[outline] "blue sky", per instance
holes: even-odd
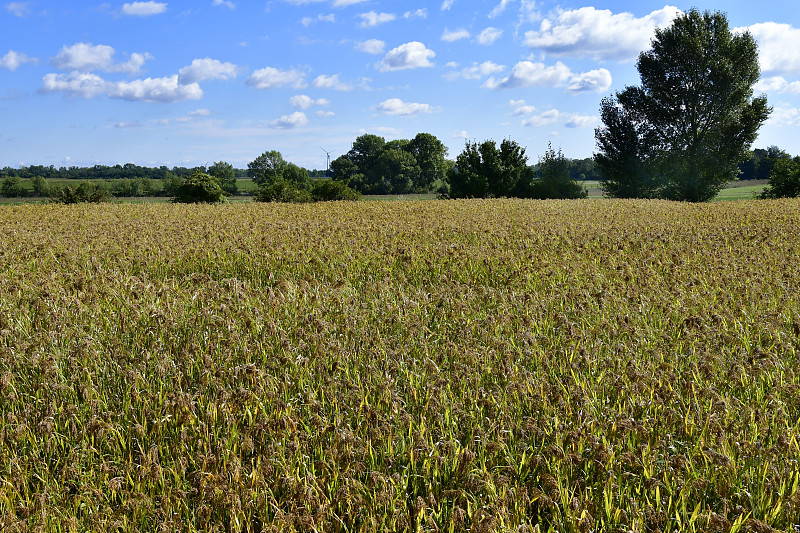
[[[648,46],[655,26],[666,26],[681,9],[725,10],[732,28],[747,28],[759,41],[762,79],[758,87],[775,109],[755,146],[777,145],[793,154],[800,154],[800,10],[794,1],[764,2],[739,1],[678,3],[617,1],[463,0],[423,1],[331,0],[216,0],[121,2],[35,0],[0,3],[0,166],[113,164],[131,162],[144,165],[191,166],[225,160],[240,168],[266,150],[280,150],[286,159],[308,168],[325,168],[325,149],[334,157],[346,152],[358,134],[373,133],[395,140],[428,131],[443,140],[454,159],[468,140],[512,138],[527,148],[531,163],[544,153],[549,142],[568,157],[588,157],[593,153],[600,98],[639,82],[634,60]]]

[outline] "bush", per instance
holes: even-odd
[[[218,203],[223,202],[227,199],[218,179],[207,174],[197,171],[192,175],[185,179],[181,184],[176,187],[175,196],[172,201],[175,203]]]
[[[291,182],[281,178],[278,178],[271,182],[261,186],[254,196],[254,200],[260,202],[306,203],[314,201],[310,191],[297,185],[295,182]]]
[[[765,198],[800,197],[800,158],[793,159],[781,159],[776,161],[771,173],[769,184],[760,197]]]
[[[27,192],[20,178],[16,176],[9,176],[5,178],[0,186],[0,195],[9,198],[16,198],[25,196]]]
[[[106,187],[86,182],[82,182],[77,187],[69,186],[65,186],[51,193],[52,200],[56,203],[68,204],[87,203],[97,203],[109,200],[112,196]]]
[[[321,180],[312,188],[312,197],[314,201],[356,201],[360,199],[361,195],[359,192],[349,187],[343,182],[335,180]]]
[[[549,144],[545,155],[540,159],[535,178],[530,185],[529,197],[537,199],[568,199],[585,198],[589,195],[584,187],[576,181],[570,178],[569,163],[561,151],[555,152]]]

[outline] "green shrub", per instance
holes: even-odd
[[[260,202],[308,203],[314,200],[312,196],[311,191],[298,185],[297,183],[280,178],[278,178],[261,186],[254,196],[254,200]]]
[[[175,188],[175,195],[172,201],[175,203],[218,203],[226,201],[226,196],[221,186],[219,179],[213,176],[198,171],[187,178]]]
[[[16,176],[7,176],[2,182],[0,186],[0,195],[9,198],[15,198],[25,196],[27,192],[20,178]]]
[[[65,186],[54,191],[51,190],[51,195],[53,202],[66,204],[89,203],[97,203],[109,200],[112,196],[107,187],[87,182],[82,182],[77,187],[69,186]]]
[[[315,201],[356,201],[360,199],[361,195],[359,192],[349,187],[341,181],[333,180],[321,180],[313,187],[311,195]]]
[[[797,158],[793,159],[781,159],[776,161],[770,176],[770,181],[768,186],[761,195],[762,198],[772,198],[795,197],[800,196],[800,160]]]

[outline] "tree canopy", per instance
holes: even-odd
[[[677,18],[667,29],[657,29],[651,49],[640,54],[637,65],[643,85],[628,87],[600,104],[603,124],[595,133],[599,151],[596,161],[603,171],[607,193],[621,195],[656,196],[678,200],[707,201],[713,198],[725,184],[736,178],[739,163],[744,160],[760,126],[771,113],[765,97],[753,97],[753,87],[760,75],[756,42],[748,32],[732,34],[724,14],[692,10]]]

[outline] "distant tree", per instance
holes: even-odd
[[[177,176],[170,171],[167,171],[164,175],[161,180],[162,185],[162,189],[164,196],[169,196],[173,197],[177,195],[177,190],[184,181],[184,178]]]
[[[335,180],[345,183],[349,183],[351,177],[358,173],[358,168],[355,163],[351,160],[349,156],[345,154],[333,160],[330,165],[331,177]]]
[[[376,163],[376,173],[377,177],[370,186],[370,193],[375,194],[404,194],[410,192],[420,173],[420,169],[414,157],[408,152],[396,149],[387,149],[380,155]]]
[[[615,101],[605,105],[621,106],[621,113],[607,112],[602,117],[607,130],[615,127],[608,119],[620,119],[626,127],[633,124],[638,143],[653,160],[644,162],[648,171],[657,173],[656,182],[665,183],[659,195],[676,200],[707,201],[715,197],[721,188],[736,177],[739,162],[743,160],[760,127],[771,112],[764,97],[753,97],[753,87],[760,75],[756,42],[748,32],[731,33],[725,14],[691,10],[677,18],[667,29],[657,29],[651,50],[641,53],[636,64],[642,80],[642,87],[628,87],[616,95]],[[597,139],[602,154],[614,159],[614,153],[605,153],[602,143]]]
[[[413,186],[416,191],[422,192],[426,192],[430,190],[435,182],[445,178],[445,157],[447,153],[447,149],[443,143],[433,135],[429,133],[418,133],[407,145],[405,150],[411,153],[420,169],[418,176]]]
[[[467,142],[464,149],[458,156],[454,166],[448,174],[450,196],[455,198],[506,197],[526,195],[533,175],[532,171],[528,166],[524,149],[514,141],[504,139],[499,148],[493,140],[487,140],[479,145],[475,142]]]
[[[220,203],[226,200],[225,194],[218,179],[216,177],[198,171],[188,177],[177,187],[173,201],[175,203]]]
[[[647,126],[645,118],[635,109],[629,109],[619,104],[616,98],[611,97],[601,100],[601,118],[604,125],[595,130],[596,141],[599,152],[594,155],[594,161],[600,174],[601,186],[607,196],[619,198],[653,198],[659,196],[664,184],[653,167],[655,136],[652,129]]]
[[[50,193],[53,202],[66,204],[89,203],[97,203],[109,200],[111,198],[111,194],[105,186],[95,184],[88,182],[82,182],[77,187],[71,186],[63,186],[54,193]]]
[[[232,165],[224,161],[220,161],[214,163],[208,170],[208,174],[218,179],[221,185],[221,188],[229,195],[236,195],[238,192],[238,186],[236,180],[236,172]]]
[[[248,174],[257,185],[265,185],[282,178],[289,164],[284,159],[280,152],[272,150],[264,153],[248,164]]]
[[[311,184],[310,177],[307,170],[292,163],[288,163],[283,173],[282,178],[287,181],[293,183],[297,188],[309,189]]]
[[[34,195],[38,197],[47,197],[50,193],[48,184],[45,178],[40,176],[36,176],[31,179],[31,181]]]
[[[791,198],[800,196],[800,156],[793,159],[785,158],[778,158],[773,166],[769,184],[762,193],[761,198],[780,198],[789,197]]]
[[[15,176],[9,176],[3,179],[2,184],[0,184],[0,195],[9,198],[16,198],[25,196],[27,192],[20,177]]]
[[[550,144],[548,149],[538,163],[535,178],[530,184],[528,196],[537,199],[568,199],[585,198],[588,194],[585,188],[575,180],[571,179],[569,171],[570,164],[561,151],[555,152]]]

